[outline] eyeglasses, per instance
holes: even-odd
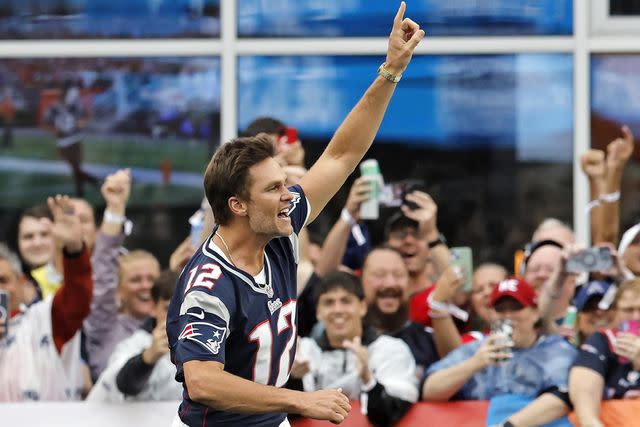
[[[416,239],[422,239],[417,229],[409,227],[398,230],[394,230],[389,233],[389,239],[402,240],[410,236]]]

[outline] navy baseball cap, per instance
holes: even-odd
[[[580,312],[584,311],[586,306],[588,302],[595,298],[600,301],[607,292],[612,285],[610,282],[601,280],[592,280],[581,287],[575,298],[574,302],[577,310]]]

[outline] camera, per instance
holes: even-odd
[[[613,265],[613,258],[610,249],[606,247],[593,247],[581,251],[573,255],[567,260],[566,271],[570,273],[597,272],[601,272],[609,270]]]
[[[410,179],[394,182],[386,184],[382,187],[380,195],[380,204],[387,207],[399,207],[404,204],[408,205],[411,210],[415,210],[417,207],[416,203],[406,201],[406,195],[413,191],[424,187],[425,181],[417,179]]]

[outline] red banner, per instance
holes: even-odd
[[[432,403],[417,403],[412,408],[394,427],[421,427],[426,425],[441,426],[472,427],[486,427],[486,414],[489,405],[487,401],[466,401],[464,402]],[[627,399],[625,400],[615,400],[604,402],[601,407],[601,419],[606,427],[640,427],[640,399],[634,400]],[[346,427],[372,427],[366,417],[361,413],[359,402],[351,402],[353,408],[346,420],[340,425]],[[323,427],[334,426],[330,422],[302,419],[298,419],[291,422],[294,427]],[[574,425],[578,425],[574,413],[568,417]]]
[[[467,401],[463,402],[431,403],[416,403],[409,412],[393,427],[432,426],[481,427],[486,427],[486,415],[488,407],[488,401]],[[359,402],[351,402],[352,409],[348,417],[340,426],[345,427],[370,427],[371,425],[361,412]],[[298,419],[291,422],[294,427],[326,427],[335,425],[329,422],[304,419]]]

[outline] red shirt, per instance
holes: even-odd
[[[410,301],[410,309],[409,316],[411,320],[421,325],[427,326],[431,326],[431,320],[428,314],[429,312],[429,308],[427,300],[429,296],[435,289],[435,285],[431,284],[429,287],[411,296]]]

